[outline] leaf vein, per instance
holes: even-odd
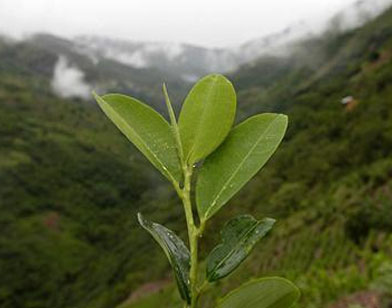
[[[208,217],[211,211],[222,194],[227,188],[227,187],[232,180],[239,171],[243,165],[248,159],[249,157],[253,152],[263,138],[265,137],[266,133],[263,133],[257,140],[255,144],[252,146],[250,150],[244,158],[239,164],[235,170],[232,174],[224,184],[221,190],[217,192],[217,193],[210,206],[207,210],[204,216],[204,217]],[[276,116],[276,118],[268,125],[266,130],[264,131],[266,132],[269,130],[272,125],[279,117],[280,116]]]

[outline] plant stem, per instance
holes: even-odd
[[[203,292],[204,293],[210,286],[210,282],[209,284],[208,280],[204,280],[204,282],[203,282],[198,290],[196,300],[196,303]]]
[[[198,239],[197,235],[193,235],[192,239],[191,250],[191,263],[190,278],[192,291],[192,295],[191,308],[195,308],[197,306],[198,294],[197,284],[198,282]]]
[[[183,202],[187,224],[190,249],[191,260],[190,275],[191,301],[191,308],[196,307],[197,290],[198,262],[198,237],[199,233],[197,227],[195,226],[192,209],[191,198],[191,189],[192,167],[183,166],[184,178],[184,185],[181,196]]]
[[[191,183],[193,170],[193,166],[188,166],[184,158],[179,130],[174,111],[165,84],[163,84],[163,91],[171,122],[172,125],[173,135],[177,145],[179,159],[182,167],[184,184],[182,190],[177,182],[172,182],[178,194],[182,200],[184,207],[187,225],[191,259],[190,272],[189,279],[190,277],[191,301],[190,308],[196,308],[199,295],[200,297],[200,292],[197,286],[198,282],[198,238],[201,236],[204,229],[204,222],[198,229],[194,222],[191,199]],[[188,305],[184,306],[188,308]]]

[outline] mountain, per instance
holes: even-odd
[[[114,59],[124,64],[139,68],[148,67],[154,67],[159,69],[164,72],[168,72],[180,76],[187,81],[195,81],[201,76],[213,71],[221,72],[234,69],[239,60],[235,54],[223,49],[211,49],[185,44],[149,42],[136,42],[111,39],[103,37],[92,36],[76,37],[76,48],[83,53],[89,54],[93,58],[103,58]]]
[[[2,61],[0,67],[5,70],[32,75],[37,75],[57,83],[66,90],[72,85],[76,87],[84,87],[87,91],[80,93],[70,93],[71,97],[91,98],[91,90],[94,89],[99,92],[119,92],[126,93],[136,96],[160,109],[164,106],[161,88],[163,82],[167,83],[172,94],[175,102],[182,100],[189,85],[179,77],[173,74],[163,72],[155,68],[138,68],[124,64],[114,60],[103,58],[96,60],[77,50],[73,41],[46,34],[37,34],[21,41],[14,41],[3,39],[2,48],[0,52]],[[57,77],[61,80],[55,80],[56,67],[58,71]],[[65,94],[59,91],[60,96]]]
[[[206,48],[187,44],[163,42],[136,42],[124,40],[118,40],[105,37],[93,36],[79,36],[74,41],[76,50],[89,56],[96,61],[101,58],[111,59],[136,68],[157,68],[163,72],[175,74],[186,81],[194,81],[203,75],[213,72],[228,72],[236,70],[241,65],[255,60],[265,55],[284,55],[291,51],[292,44],[302,39],[317,36],[324,31],[328,31],[330,27],[339,27],[338,31],[343,31],[357,27],[372,19],[392,4],[392,0],[360,0],[339,12],[330,20],[329,19],[311,23],[303,21],[286,28],[279,32],[270,34],[263,37],[246,42],[237,46],[222,48]]]
[[[186,44],[159,42],[138,42],[119,40],[96,36],[80,36],[73,39],[66,39],[48,34],[35,34],[21,41],[3,40],[3,44],[7,45],[6,53],[11,56],[5,60],[9,65],[12,60],[17,67],[19,62],[26,65],[34,73],[43,74],[47,77],[52,76],[52,89],[62,97],[79,97],[88,100],[93,89],[99,92],[122,92],[137,96],[161,110],[163,106],[162,102],[161,83],[167,82],[176,106],[182,101],[191,82],[210,72],[232,72],[244,65],[250,65],[255,61],[266,59],[268,63],[270,59],[278,56],[284,63],[295,52],[298,58],[314,60],[315,54],[310,57],[306,54],[309,42],[313,40],[318,42],[322,33],[336,34],[364,23],[378,15],[387,5],[392,3],[391,0],[362,0],[355,3],[337,14],[330,20],[313,24],[302,21],[283,30],[230,48],[207,48]],[[316,52],[324,52],[324,47]]]
[[[160,87],[163,78],[171,78],[169,86],[177,80],[183,92],[188,85],[157,69],[132,67],[110,59],[98,59],[76,50],[74,41],[42,34],[21,42],[0,41],[0,270],[0,307],[8,308],[43,307],[60,308],[175,307],[179,295],[167,281],[170,270],[165,257],[149,236],[137,226],[136,212],[141,211],[148,217],[168,227],[186,239],[181,204],[164,180],[115,128],[95,105],[75,97],[62,97],[53,92],[53,71],[63,56],[62,66],[82,72],[84,83],[101,85],[101,89],[123,91],[143,98],[156,106],[161,106]],[[226,220],[236,215],[250,212],[257,217],[269,216],[279,220],[272,233],[256,248],[254,254],[226,282],[217,284],[204,298],[203,307],[213,307],[216,299],[251,276],[283,275],[294,281],[303,291],[299,308],[371,306],[386,307],[391,304],[392,258],[392,160],[392,8],[362,26],[342,33],[333,31],[299,42],[284,56],[267,55],[244,65],[229,75],[238,91],[238,121],[257,112],[282,112],[288,114],[291,123],[284,142],[268,165],[217,215],[213,226],[207,226],[208,238],[202,240],[202,259],[219,241],[219,231]],[[351,96],[349,106],[340,102]]]
[[[111,307],[140,281],[144,281],[143,275],[132,276],[132,268],[138,268],[146,260],[143,234],[136,226],[136,209],[148,213],[153,210],[162,219],[167,221],[175,213],[164,210],[173,204],[169,191],[161,179],[148,166],[147,162],[129,144],[104,116],[95,104],[88,104],[80,99],[60,98],[51,90],[52,66],[57,60],[56,55],[26,43],[16,45],[0,44],[0,183],[0,223],[2,231],[0,238],[0,307]],[[156,264],[150,276],[158,278],[166,273],[166,263],[152,256],[149,262]],[[160,210],[153,204],[154,200],[160,200]],[[117,296],[110,290],[115,284]]]
[[[212,72],[228,72],[233,71],[243,64],[247,63],[269,53],[277,53],[284,54],[286,50],[278,52],[278,49],[307,35],[309,30],[308,26],[304,24],[300,24],[285,29],[281,32],[272,34],[257,40],[250,41],[232,48],[208,48],[185,44],[158,42],[135,42],[123,40],[119,40],[96,36],[84,36],[78,37],[74,40],[75,50],[88,56],[95,61],[102,58],[111,59],[130,66],[138,68],[156,68],[163,72],[179,76],[185,81],[189,82],[197,80],[200,77]]]

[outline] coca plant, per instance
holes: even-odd
[[[162,225],[150,221],[139,213],[138,220],[141,226],[150,233],[163,250],[172,266],[179,292],[185,307],[198,307],[198,299],[211,284],[227,276],[237,268],[251,252],[256,243],[268,233],[276,221],[270,218],[256,219],[250,215],[241,215],[228,221],[221,232],[221,241],[209,254],[206,261],[206,268],[202,276],[199,272],[199,253],[198,242],[204,233],[206,224],[265,164],[275,151],[283,138],[287,127],[287,116],[280,114],[266,113],[253,116],[233,127],[236,110],[236,94],[231,82],[222,75],[212,74],[201,79],[192,87],[184,102],[177,122],[165,85],[163,91],[170,119],[170,123],[161,115],[147,105],[134,98],[119,94],[94,95],[100,107],[119,129],[172,184],[183,204],[187,224],[188,238],[188,246],[172,231]],[[252,280],[218,300],[217,307],[224,308],[290,308],[299,298],[299,290],[286,279],[275,277]],[[197,179],[193,179],[197,167]]]

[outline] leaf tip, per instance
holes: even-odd
[[[143,215],[139,212],[137,214],[137,219],[140,225],[143,226],[144,226],[144,219]]]
[[[265,217],[265,221],[270,224],[273,225],[275,224],[277,220],[276,219],[267,217],[266,219]]]
[[[106,103],[106,102],[103,97],[102,97],[99,95],[93,90],[91,93],[98,105],[102,108],[103,108],[103,104]]]
[[[167,93],[167,86],[165,82],[163,82],[162,85],[162,90],[165,96]]]
[[[101,98],[96,92],[94,89],[92,92],[91,90],[91,94],[94,98],[94,99],[98,100],[98,98]]]

